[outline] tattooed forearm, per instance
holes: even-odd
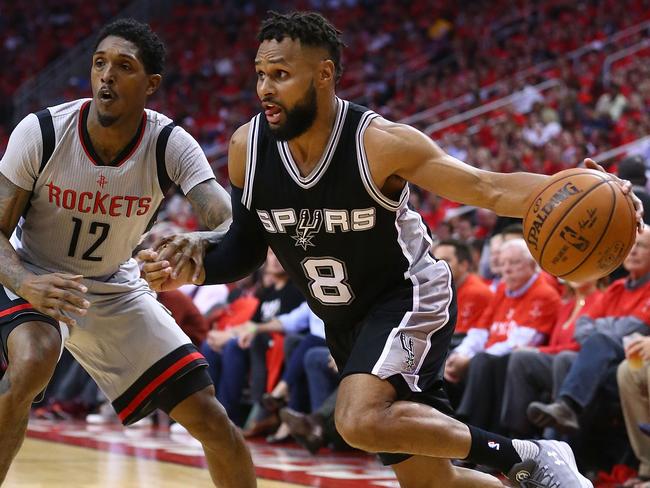
[[[187,196],[204,226],[212,230],[212,231],[204,233],[210,242],[217,242],[225,233],[230,226],[232,213],[231,209],[230,198],[227,192],[213,180],[209,180],[196,186],[189,192]]]
[[[8,240],[12,233],[29,200],[30,193],[12,184],[5,176],[0,173],[0,283],[17,293],[25,275],[29,273],[23,266],[18,256]]]

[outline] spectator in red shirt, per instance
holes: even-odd
[[[536,430],[526,417],[526,408],[531,402],[541,399],[545,394],[554,398],[571,365],[580,347],[574,337],[575,323],[578,317],[588,313],[601,298],[602,294],[595,279],[581,284],[567,282],[567,286],[570,291],[570,296],[563,304],[560,310],[548,346],[522,348],[513,352],[508,363],[501,419],[501,425],[515,435],[532,436]]]
[[[447,262],[451,270],[456,290],[458,310],[455,332],[450,344],[452,349],[459,345],[472,325],[477,323],[481,315],[488,305],[494,294],[487,285],[479,277],[470,271],[473,267],[471,250],[468,245],[457,240],[449,239],[438,242],[434,249],[434,255],[436,259],[443,260]]]
[[[497,289],[495,296],[475,326],[469,330],[463,342],[456,348],[448,359],[445,371],[445,380],[456,384],[467,374],[467,385],[457,412],[468,423],[493,430],[501,430],[499,420],[505,375],[509,353],[517,348],[539,345],[545,343],[555,321],[561,302],[559,294],[540,274],[539,269],[523,239],[513,239],[504,243],[501,248],[502,262],[502,282]]]
[[[532,402],[527,411],[528,418],[536,425],[543,427],[552,426],[561,431],[577,431],[579,427],[578,416],[595,398],[601,387],[615,383],[615,370],[618,364],[624,360],[625,354],[622,342],[623,337],[637,332],[643,335],[650,335],[650,228],[646,228],[643,232],[638,234],[636,242],[623,264],[629,273],[629,277],[615,281],[606,291],[602,299],[576,322],[576,339],[582,346],[560,389],[556,400],[549,405],[539,402]]]
[[[207,322],[190,297],[178,290],[169,290],[171,291],[158,292],[158,301],[164,305],[169,310],[176,321],[181,328],[188,336],[194,345],[200,347],[202,342],[204,341],[208,332],[208,326]]]

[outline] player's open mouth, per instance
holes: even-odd
[[[98,98],[101,102],[108,103],[115,101],[117,97],[113,91],[106,87],[102,87],[98,92]]]
[[[265,103],[264,106],[264,110],[266,118],[269,124],[278,124],[280,121],[280,117],[282,112],[282,108],[278,105]]]

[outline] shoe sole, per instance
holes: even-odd
[[[579,480],[581,484],[581,488],[594,488],[592,482],[581,474],[578,469],[573,452],[569,445],[567,443],[560,441],[547,441],[552,443],[553,447],[560,453],[563,458],[577,475]]]

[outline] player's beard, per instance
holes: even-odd
[[[102,127],[109,127],[115,123],[118,119],[120,117],[112,115],[104,114],[103,114],[98,111],[97,113],[98,119],[99,122]]]
[[[276,140],[283,141],[288,141],[297,137],[305,133],[313,124],[317,115],[317,100],[315,87],[312,81],[306,94],[296,104],[292,109],[286,109],[285,116],[285,122],[278,127],[274,128],[269,125],[267,119],[263,118],[267,125],[271,134]]]

